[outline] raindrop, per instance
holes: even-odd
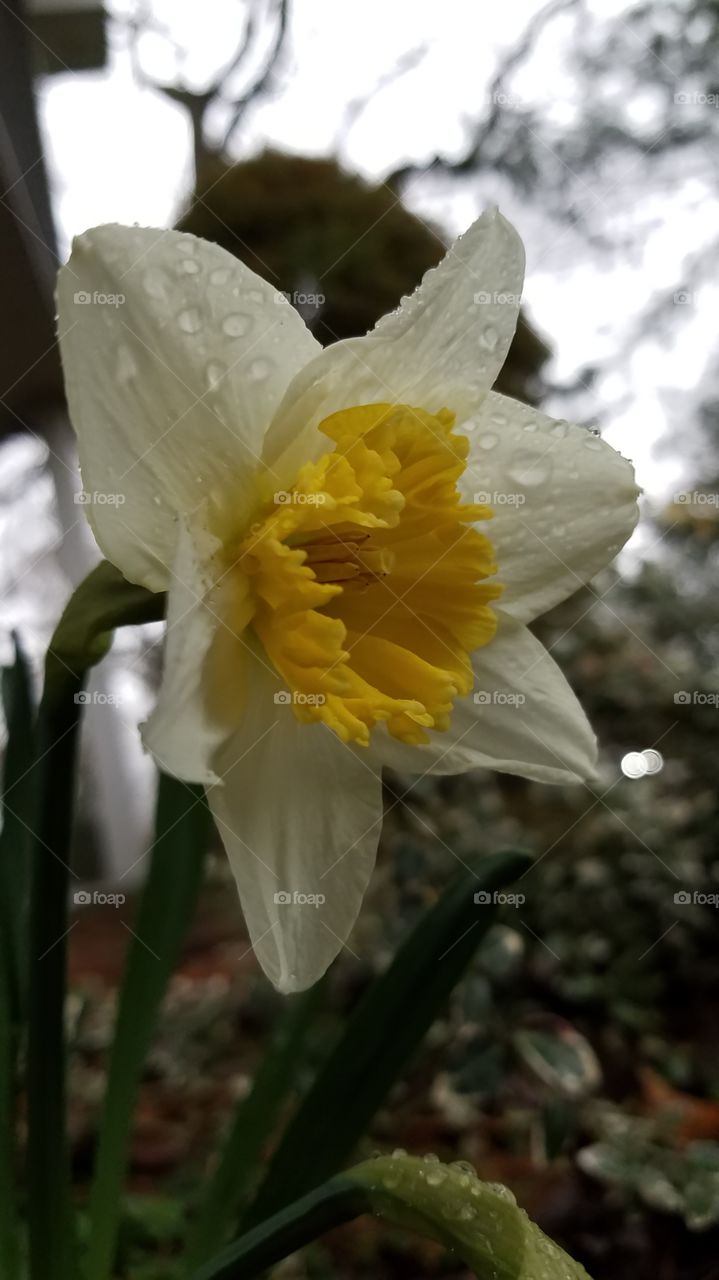
[[[567,433],[569,424],[566,420],[558,420],[551,429],[551,434],[552,436],[560,439],[565,437]]]
[[[134,378],[137,373],[137,366],[133,355],[129,347],[125,344],[121,344],[118,349],[117,353],[116,374],[119,384],[127,384]]]
[[[480,344],[489,350],[493,350],[497,343],[498,339],[498,331],[494,326],[488,325],[483,330],[480,336]]]
[[[480,437],[479,442],[480,448],[488,451],[494,448],[499,441],[499,437],[497,435],[490,433],[486,433]]]
[[[647,762],[643,754],[637,751],[628,753],[622,758],[620,766],[622,773],[627,777],[633,779],[639,778],[647,774],[648,770]]]
[[[446,1171],[441,1165],[427,1172],[426,1177],[427,1184],[433,1187],[441,1185],[445,1180],[447,1176]]]
[[[646,764],[646,773],[650,775],[658,773],[662,770],[664,763],[663,757],[660,752],[654,749],[644,749],[641,754]]]
[[[268,375],[272,368],[272,362],[268,359],[259,358],[252,361],[249,367],[249,375],[251,379],[256,382],[263,381]]]
[[[222,380],[226,372],[226,366],[218,361],[210,361],[206,368],[206,375],[208,386],[211,390],[215,390]]]
[[[263,293],[259,290],[250,290],[246,296],[248,302],[255,305],[263,304]]]
[[[194,254],[195,250],[195,242],[192,238],[180,239],[177,244],[178,252],[184,255]]]
[[[524,431],[529,432],[535,432],[537,428],[535,422],[529,422],[524,425]]]
[[[162,499],[160,495],[154,495],[153,500],[154,504],[158,506],[162,505]]]
[[[512,1191],[503,1184],[490,1182],[486,1184],[487,1189],[489,1190],[500,1198],[505,1200],[510,1203],[516,1205],[517,1203],[516,1198]]]
[[[247,334],[252,326],[252,320],[249,316],[239,313],[227,315],[222,323],[222,329],[225,334],[230,337],[241,337]]]
[[[230,277],[230,269],[223,267],[221,268],[216,268],[211,271],[209,279],[211,284],[217,286],[223,285],[227,283]]]
[[[536,487],[546,482],[551,474],[551,463],[548,459],[540,457],[529,459],[525,463],[519,462],[507,469],[509,477],[522,487],[529,488]]]
[[[591,436],[584,441],[585,448],[595,451],[600,451],[602,447],[600,440],[593,436]]]
[[[392,1156],[394,1158],[401,1158],[407,1156],[407,1151],[400,1147],[393,1149]]]
[[[202,323],[200,314],[198,308],[189,308],[180,312],[177,317],[177,321],[179,326],[184,333],[191,335],[195,334],[202,328]]]
[[[164,298],[166,290],[165,280],[162,272],[156,268],[151,268],[145,272],[142,278],[143,287],[148,295],[154,298]]]
[[[199,263],[193,258],[189,257],[181,260],[180,269],[181,273],[191,274],[195,274],[199,273],[200,269]]]

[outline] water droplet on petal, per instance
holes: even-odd
[[[180,272],[184,274],[196,274],[200,272],[200,265],[193,257],[187,257],[182,260],[180,264]]]
[[[546,457],[540,455],[535,458],[527,457],[526,461],[518,461],[508,468],[508,475],[519,485],[526,488],[534,488],[545,483],[551,474],[551,461]]]
[[[480,343],[488,350],[493,350],[497,343],[499,335],[497,329],[491,325],[487,325],[482,331],[480,338]]]
[[[562,439],[566,436],[569,424],[566,420],[558,420],[551,429],[551,436]]]
[[[210,361],[206,368],[206,375],[208,386],[211,390],[215,390],[222,380],[227,370],[225,365],[218,361]]]
[[[261,304],[264,300],[263,293],[259,290],[250,290],[246,295],[247,301],[252,304],[257,305]]]
[[[225,334],[230,337],[241,337],[247,334],[252,326],[253,321],[249,316],[239,313],[227,315],[222,323],[222,329]]]
[[[480,437],[479,442],[480,448],[488,451],[493,449],[499,441],[499,437],[497,435],[490,433],[486,433]]]
[[[187,238],[181,239],[177,243],[177,248],[179,253],[185,255],[195,254],[195,242],[192,238],[188,237]]]
[[[142,278],[142,283],[145,290],[148,295],[154,298],[164,298],[166,291],[165,279],[162,272],[156,268],[151,268],[145,272]]]
[[[225,267],[216,268],[211,271],[209,278],[211,284],[217,286],[226,284],[230,278],[230,269]]]
[[[584,441],[585,447],[586,448],[593,451],[600,451],[602,447],[600,440],[591,435],[590,437]]]
[[[184,333],[191,335],[196,334],[202,328],[202,322],[199,310],[196,308],[187,308],[180,312],[177,317],[177,321],[179,326]]]
[[[263,358],[259,358],[251,362],[249,369],[249,375],[252,381],[259,382],[264,380],[269,374],[272,368],[272,363],[269,359]]]
[[[116,374],[118,382],[124,385],[130,382],[137,375],[137,367],[135,359],[131,350],[126,344],[121,344],[117,350]]]

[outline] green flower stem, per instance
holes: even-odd
[[[40,771],[38,830],[33,857],[30,923],[27,1077],[28,1113],[28,1147],[27,1166],[30,1263],[32,1280],[76,1280],[77,1274],[65,1118],[65,1080],[66,1058],[64,1023],[67,915],[70,845],[75,784],[75,770],[80,707],[74,700],[83,687],[83,673],[68,672],[63,680],[48,681],[40,708],[37,766]]]
[[[44,690],[38,718],[37,751],[34,772],[38,790],[33,857],[28,960],[29,974],[27,1076],[28,1118],[28,1152],[27,1165],[29,1248],[31,1280],[78,1280],[79,1273],[71,1199],[65,1105],[66,1048],[64,1030],[64,1009],[66,966],[67,905],[70,872],[69,863],[75,789],[77,745],[81,705],[75,698],[83,689],[87,669],[99,661],[109,649],[115,627],[161,618],[165,599],[126,582],[112,566],[103,561],[76,589],[55,631],[46,657]]]
[[[436,1240],[468,1266],[479,1280],[590,1280],[583,1268],[546,1237],[518,1206],[511,1192],[501,1185],[481,1182],[468,1164],[443,1165],[436,1157],[417,1158],[400,1153],[367,1161],[334,1178],[258,1225],[196,1272],[191,1280],[250,1280],[323,1233],[363,1213],[372,1213],[393,1224]]]

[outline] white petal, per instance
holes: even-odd
[[[206,494],[216,488],[234,493],[237,505],[250,500],[252,476],[261,452],[263,435],[292,376],[320,350],[299,316],[272,287],[220,247],[177,232],[104,225],[79,236],[58,283],[59,333],[70,413],[78,438],[84,489],[91,499],[86,509],[101,549],[131,580],[162,590],[174,556],[176,512],[191,513]]]
[[[143,742],[163,771],[188,782],[210,785],[218,780],[211,764],[215,750],[229,736],[227,719],[214,714],[209,694],[211,676],[208,667],[221,645],[227,626],[218,603],[213,596],[219,572],[214,559],[220,543],[210,534],[182,517],[179,522],[178,546],[168,596],[167,631],[162,679],[155,709],[142,729]],[[240,686],[243,682],[243,667],[248,651],[237,636],[232,666],[232,678]]]
[[[298,458],[313,447],[303,435],[310,435],[319,421],[333,411],[353,405],[375,402],[405,403],[433,412],[446,407],[460,418],[467,416],[491,388],[503,363],[516,327],[524,267],[524,250],[516,231],[496,210],[488,210],[455,242],[439,266],[429,271],[414,294],[363,338],[345,340],[328,348],[299,375],[290,388],[265,441],[265,459],[280,468],[279,456],[290,447],[286,472],[295,468]]]
[[[471,423],[462,426],[469,434],[472,451],[461,483],[467,495],[493,507],[494,519],[481,527],[495,546],[499,580],[505,587],[500,603],[502,610],[527,623],[576,591],[614,558],[634,529],[638,516],[637,489],[632,465],[607,444],[584,429],[555,419],[509,398],[491,392]]]
[[[498,612],[498,628],[494,640],[474,654],[475,693],[457,701],[448,732],[432,734],[433,741],[425,747],[408,747],[385,735],[377,735],[373,749],[382,763],[405,772],[451,774],[484,767],[548,783],[578,782],[593,776],[596,763],[596,740],[580,704],[550,654],[526,627]]]
[[[224,784],[210,788],[209,800],[235,876],[253,947],[267,976],[284,993],[304,989],[319,979],[346,941],[357,916],[374,863],[382,820],[381,782],[377,771],[362,761],[324,726],[299,724],[289,707],[273,701],[281,685],[258,658],[249,683],[250,695],[241,728],[215,756],[215,769]],[[312,906],[313,894],[325,900]]]

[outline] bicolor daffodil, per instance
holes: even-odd
[[[235,875],[252,942],[267,975],[284,992],[305,988],[320,976],[350,934],[373,866],[382,820],[382,766],[420,775],[487,767],[550,783],[584,779],[595,771],[596,739],[563,674],[526,625],[585,583],[617,553],[635,524],[637,491],[630,465],[596,436],[491,391],[515,330],[525,261],[519,236],[497,211],[488,211],[458,240],[410,298],[366,336],[321,349],[298,314],[272,286],[218,246],[172,231],[103,226],[79,236],[59,281],[60,338],[70,412],[76,430],[88,515],[101,550],[130,580],[169,594],[164,672],[156,708],[143,729],[144,742],[163,771],[204,786]]]

